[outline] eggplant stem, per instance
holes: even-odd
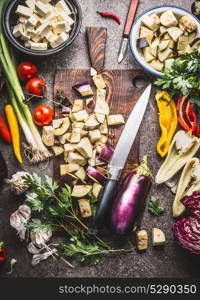
[[[143,175],[147,176],[151,176],[153,179],[153,176],[149,168],[148,169],[147,160],[147,156],[144,156],[140,165],[136,168],[137,172],[138,173],[143,176]]]

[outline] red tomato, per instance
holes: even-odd
[[[50,124],[52,122],[54,113],[53,112],[52,108],[46,105],[40,105],[36,107],[34,111],[33,116],[35,122],[38,126],[42,126]]]
[[[33,63],[25,61],[25,62],[20,63],[18,67],[17,68],[18,75],[21,80],[27,81],[32,78],[36,76],[37,72],[37,68]]]
[[[25,87],[26,92],[33,95],[39,96],[43,96],[46,89],[46,85],[44,81],[40,78],[34,78],[30,79],[27,83]]]

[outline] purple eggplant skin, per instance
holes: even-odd
[[[5,161],[0,151],[0,184],[3,183],[4,179],[6,179],[8,176],[8,169]]]
[[[111,230],[117,234],[125,234],[132,230],[133,228],[139,213],[139,210],[145,201],[152,184],[151,175],[147,174],[143,174],[139,173],[136,168],[136,170],[127,175],[119,190],[116,195],[115,200],[111,212],[110,224]]]

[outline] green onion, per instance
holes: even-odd
[[[7,81],[7,87],[10,98],[12,104],[18,119],[20,125],[23,131],[27,141],[28,145],[26,145],[25,149],[28,150],[31,155],[28,155],[28,157],[32,163],[36,163],[48,159],[51,155],[50,153],[43,143],[42,139],[38,130],[34,122],[30,111],[28,106],[25,102],[25,96],[23,91],[18,77],[14,60],[13,54],[8,46],[7,42],[4,36],[2,25],[2,19],[4,6],[8,0],[0,0],[0,59],[0,63],[5,76]]]

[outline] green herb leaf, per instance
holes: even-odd
[[[82,263],[90,265],[100,263],[103,259],[100,253],[104,253],[104,251],[98,244],[98,242],[94,241],[88,234],[84,232],[74,231],[70,231],[71,238],[68,240],[66,240],[60,244],[59,244],[58,248],[65,256],[70,257],[76,262],[78,263]]]
[[[52,230],[52,225],[50,224],[43,224],[40,222],[29,222],[29,225],[28,223],[27,228],[31,229],[34,232],[47,232]]]
[[[160,206],[160,199],[158,197],[152,196],[151,195],[148,205],[148,211],[152,214],[156,216],[158,216],[164,212],[165,210],[166,209],[162,206]]]
[[[176,94],[180,95],[187,95],[195,91],[200,88],[200,81],[199,77],[200,71],[200,51],[196,51],[191,53],[187,53],[180,56],[178,60],[174,61],[174,62],[170,68],[164,71],[164,75],[160,78],[158,78],[155,82],[156,85],[168,90],[172,96]]]

